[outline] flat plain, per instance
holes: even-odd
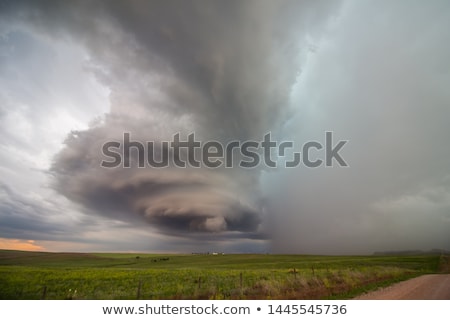
[[[448,266],[448,260],[445,256],[433,255],[401,256],[323,256],[301,255],[249,254],[175,254],[109,253],[58,253],[0,250],[0,299],[258,299],[347,299],[404,280],[422,275],[443,272],[443,266]]]

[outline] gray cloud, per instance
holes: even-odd
[[[71,219],[69,215],[60,221],[60,210],[67,209],[59,205],[57,208],[54,204],[43,199],[38,199],[25,196],[3,183],[0,183],[0,235],[3,237],[25,239],[43,240],[58,239],[60,235],[64,235],[66,239],[75,238],[74,232],[80,225],[95,225],[94,221],[87,219]]]
[[[178,2],[165,1],[99,2],[94,5],[82,1],[68,5],[45,3],[34,8],[32,3],[12,11],[25,18],[42,33],[55,38],[69,38],[84,44],[91,54],[88,67],[111,91],[111,111],[101,123],[88,130],[75,133],[66,140],[65,147],[57,156],[52,167],[56,190],[76,203],[82,204],[91,213],[126,221],[146,221],[163,233],[181,236],[199,232],[214,232],[219,239],[229,233],[246,238],[264,237],[263,218],[264,214],[263,197],[259,189],[259,171],[227,170],[144,170],[122,169],[107,170],[99,167],[102,143],[112,139],[119,139],[124,131],[131,132],[135,140],[166,140],[176,132],[186,133],[194,131],[201,140],[213,139],[225,143],[230,140],[261,139],[264,134],[280,124],[286,118],[290,90],[300,70],[300,64],[296,57],[300,51],[300,42],[307,33],[318,32],[334,7],[323,3],[276,2],[204,1]]]
[[[334,130],[336,139],[350,139],[342,153],[349,164],[349,168],[324,168],[284,172],[272,177],[266,191],[272,195],[272,209],[283,208],[284,214],[273,217],[274,233],[273,249],[281,251],[329,253],[364,253],[374,251],[443,248],[448,249],[450,242],[449,189],[450,148],[446,147],[450,132],[448,127],[450,94],[446,88],[450,80],[446,61],[450,48],[447,41],[450,13],[449,3],[433,1],[426,4],[419,2],[347,2],[336,23],[323,38],[316,53],[309,57],[308,67],[296,90],[296,102],[299,106],[298,115],[286,126],[281,134],[299,141],[310,139],[324,140],[324,130]]]

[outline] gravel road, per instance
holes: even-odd
[[[395,284],[391,286],[374,291],[360,296],[354,299],[371,300],[450,300],[450,274],[435,274],[431,275],[425,275]]]

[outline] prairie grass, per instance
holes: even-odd
[[[319,256],[295,255],[260,255],[242,254],[218,256],[208,255],[162,255],[140,254],[89,254],[67,253],[36,253],[0,250],[0,299],[203,299],[319,299],[348,298],[368,290],[419,275],[438,271],[442,266],[443,258],[438,256]]]

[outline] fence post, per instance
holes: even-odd
[[[142,280],[140,280],[138,284],[137,293],[137,299],[140,299],[141,295]]]
[[[48,286],[44,286],[43,288],[41,300],[45,300],[46,299],[47,287]]]

